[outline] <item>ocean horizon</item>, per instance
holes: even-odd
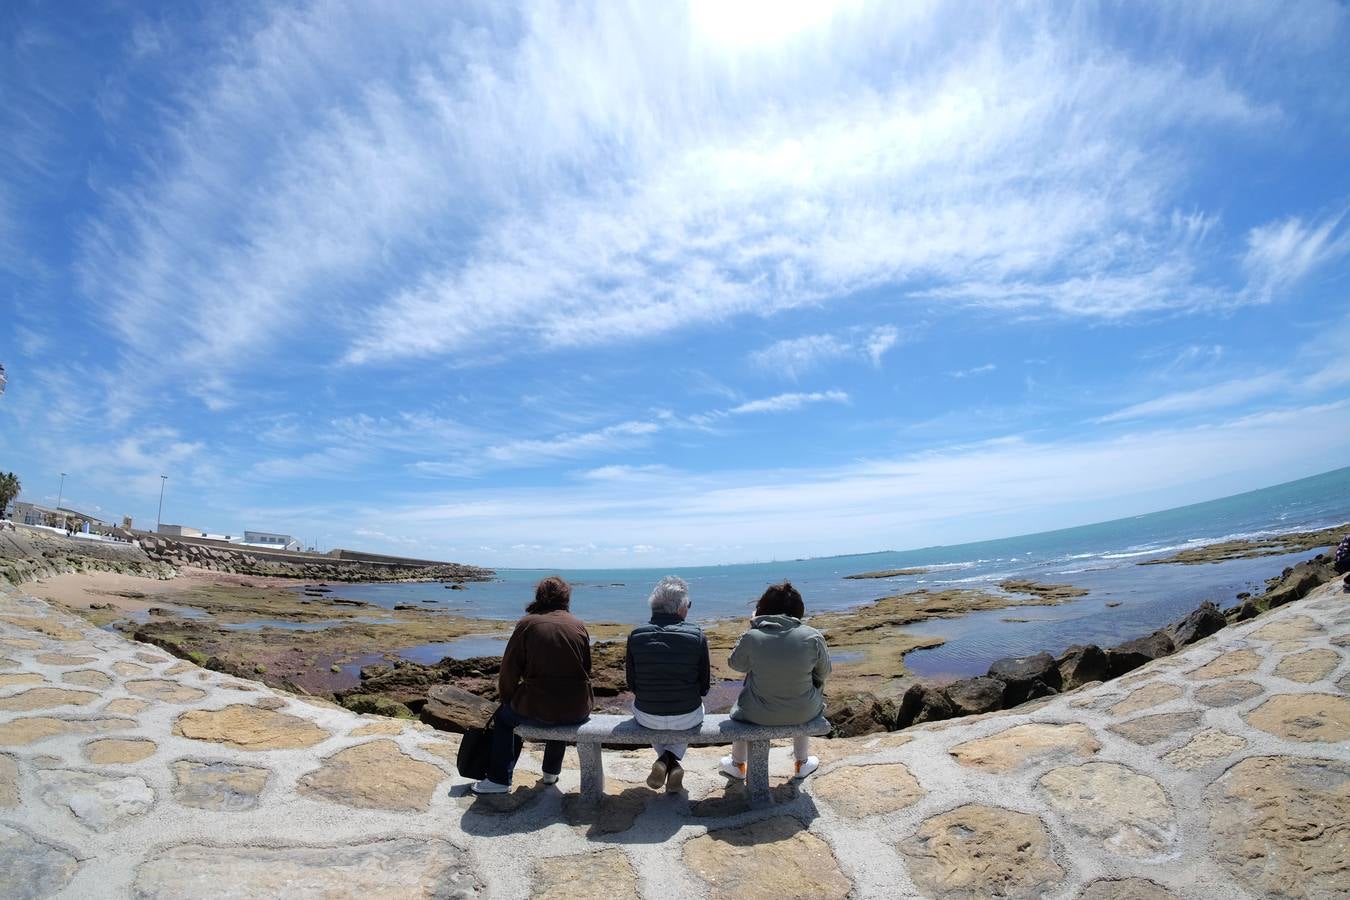
[[[970,588],[992,590],[1006,578],[1072,584],[1088,591],[1086,596],[1055,607],[1032,606],[974,613],[958,618],[914,623],[907,631],[946,638],[945,645],[908,654],[905,664],[917,674],[938,678],[980,674],[992,659],[1046,650],[1057,653],[1072,643],[1109,643],[1155,630],[1208,600],[1227,607],[1239,591],[1259,591],[1266,579],[1309,554],[1303,553],[1191,565],[1172,564],[1141,566],[1141,562],[1205,544],[1324,528],[1350,521],[1350,467],[1206,502],[1088,525],[963,544],[767,562],[685,567],[498,570],[493,580],[450,591],[440,583],[343,584],[340,594],[386,608],[413,601],[429,609],[503,622],[480,635],[426,648],[414,656],[419,659],[499,653],[510,624],[529,601],[535,581],[557,573],[573,584],[573,610],[585,620],[636,624],[647,619],[646,595],[661,576],[675,573],[690,583],[695,621],[748,615],[764,586],[787,579],[802,591],[809,614],[859,606],[884,596],[922,589]],[[888,569],[925,569],[925,573],[878,579],[847,579],[848,575]]]

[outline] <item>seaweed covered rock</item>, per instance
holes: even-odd
[[[1258,602],[1266,609],[1273,609],[1299,599],[1315,588],[1335,578],[1336,574],[1330,558],[1325,554],[1319,554],[1313,558],[1284,569],[1280,576],[1267,580],[1267,589]]]
[[[398,718],[413,718],[414,714],[409,707],[389,697],[367,694],[350,694],[343,697],[341,701],[342,706],[357,713],[364,713],[375,714]]]

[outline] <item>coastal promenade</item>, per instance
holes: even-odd
[[[475,798],[452,772],[456,738],[416,723],[367,716],[198,667],[91,625],[13,587],[0,586],[0,896],[9,897],[702,897],[948,897],[1159,898],[1330,897],[1350,895],[1350,598],[1337,580],[1292,604],[1221,632],[1119,679],[997,713],[849,739],[815,742],[822,769],[799,787],[785,779],[790,762],[781,747],[771,756],[776,807],[751,811],[743,790],[714,773],[721,748],[694,748],[686,759],[688,796],[656,794],[642,785],[650,753],[607,751],[608,793],[598,811],[581,805],[572,753],[557,786],[539,784],[539,755],[527,750],[509,796]]]

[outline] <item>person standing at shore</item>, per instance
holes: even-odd
[[[742,690],[729,716],[733,719],[769,726],[804,724],[822,714],[824,709],[823,686],[832,669],[827,647],[819,631],[803,623],[804,605],[801,595],[789,581],[769,586],[758,601],[749,630],[740,637],[728,660],[729,667],[746,675]],[[734,741],[731,755],[721,758],[721,772],[735,778],[745,779],[749,746],[743,741]],[[809,755],[809,736],[794,738],[795,779],[806,778],[819,767],[818,758]]]
[[[634,696],[632,715],[642,727],[663,730],[686,730],[700,725],[704,715],[703,698],[708,693],[711,681],[708,642],[700,626],[686,621],[691,604],[686,582],[676,576],[666,576],[659,581],[649,596],[650,622],[637,627],[628,635],[625,664],[627,683]],[[659,789],[663,783],[669,793],[681,791],[684,771],[680,764],[688,745],[653,743],[657,756],[646,782],[651,789]]]
[[[497,794],[509,792],[518,753],[513,729],[520,724],[549,725],[576,725],[588,720],[593,703],[590,640],[583,622],[570,612],[570,585],[559,576],[549,576],[536,585],[535,598],[517,624],[504,651],[498,685],[501,704],[494,718],[487,778],[472,784],[474,794]],[[551,784],[558,780],[566,745],[563,741],[546,741],[541,782]]]

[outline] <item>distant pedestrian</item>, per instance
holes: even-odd
[[[588,720],[592,706],[590,637],[583,623],[569,611],[571,588],[560,576],[549,576],[536,585],[535,598],[517,624],[504,651],[498,682],[501,705],[495,717],[487,777],[471,785],[475,794],[500,794],[509,792],[517,756],[514,728],[517,724],[544,725],[576,725]],[[566,746],[563,741],[546,741],[541,782],[553,785],[558,779]]]
[[[710,689],[710,662],[707,638],[699,626],[686,621],[691,604],[686,582],[676,576],[666,576],[659,581],[648,598],[651,614],[649,623],[637,627],[628,635],[626,651],[626,677],[629,688],[634,694],[633,717],[642,727],[663,730],[686,730],[700,725],[704,715],[703,698]],[[688,745],[653,743],[657,756],[646,782],[651,789],[659,789],[663,784],[669,793],[681,791],[684,771],[681,764]]]
[[[1350,534],[1347,534],[1339,543],[1336,548],[1333,555],[1333,563],[1334,569],[1337,574],[1345,574],[1350,573]]]
[[[732,719],[768,726],[804,725],[824,712],[823,686],[832,668],[827,647],[821,632],[803,623],[804,605],[801,595],[789,581],[768,587],[758,602],[749,628],[739,639],[728,660],[730,668],[746,674],[743,688],[730,714]],[[721,758],[721,772],[736,778],[745,779],[749,745],[744,741],[734,741],[731,755]],[[818,768],[819,760],[809,754],[809,736],[794,737],[795,778],[805,778]]]

